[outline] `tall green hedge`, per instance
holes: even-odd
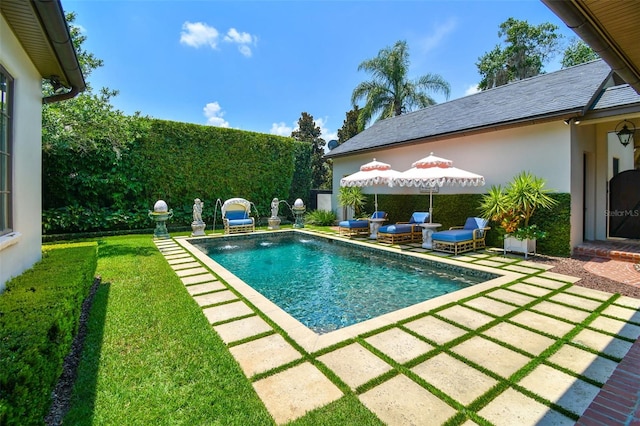
[[[203,218],[208,225],[213,225],[214,212],[220,222],[220,203],[229,198],[242,197],[254,203],[253,216],[269,217],[271,200],[275,197],[292,203],[298,197],[308,203],[311,180],[310,174],[311,144],[280,136],[185,123],[139,118],[148,121],[144,131],[123,150],[97,149],[92,156],[62,148],[43,152],[43,229],[44,234],[85,231],[148,228],[153,226],[147,214],[157,199],[164,199],[174,212],[174,218],[168,223],[187,226],[191,223],[193,200],[198,197],[206,203]]]
[[[537,242],[537,251],[542,254],[564,257],[569,257],[571,252],[570,241],[570,194],[564,193],[549,194],[559,202],[550,210],[541,210],[536,212],[532,218],[531,224],[537,224],[540,229],[547,232],[547,237]],[[433,194],[433,221],[442,224],[441,230],[454,226],[460,226],[464,224],[467,217],[478,216],[482,195],[478,194]],[[429,211],[429,194],[417,194],[413,195],[378,195],[378,209],[387,212],[389,219],[388,223],[392,223],[409,220],[413,211]],[[491,230],[487,233],[486,242],[488,246],[503,247],[502,239],[503,235],[498,224],[490,222]],[[374,207],[374,195],[368,195],[366,208],[368,212],[372,212]]]
[[[97,263],[97,244],[86,244],[60,247],[53,250],[45,250],[42,261],[29,270],[8,282],[5,292],[0,295],[0,425],[21,425],[42,424],[51,404],[51,394],[62,371],[64,358],[70,351],[73,338],[78,330],[82,303],[87,296],[93,282]]]

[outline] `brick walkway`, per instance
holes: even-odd
[[[617,425],[634,426],[640,424],[640,339],[638,339],[629,351],[606,383],[576,424],[580,426],[613,426]]]
[[[640,287],[640,273],[634,263],[626,261],[602,258],[603,257],[597,257],[592,259],[583,266],[588,271],[596,275],[602,276],[631,286]]]
[[[638,339],[629,351],[576,424],[580,426],[633,426],[640,425],[640,339]],[[574,250],[576,255],[595,256],[592,260],[585,264],[585,269],[592,273],[629,285],[640,286],[640,273],[636,267],[635,263],[640,262],[640,242],[595,241],[583,243]]]

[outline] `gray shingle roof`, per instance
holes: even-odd
[[[502,86],[391,118],[379,121],[326,154],[327,157],[340,156],[360,151],[367,150],[460,132],[505,125],[521,121],[572,113],[581,113],[589,105],[611,72],[610,68],[603,60],[597,60],[558,71],[510,83]]]
[[[606,88],[600,97],[592,108],[594,110],[601,110],[614,107],[618,107],[626,105],[636,104],[640,102],[640,97],[630,85],[627,84],[623,85]]]

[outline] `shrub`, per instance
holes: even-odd
[[[5,291],[0,297],[0,424],[42,424],[51,403],[51,394],[62,371],[63,359],[70,351],[73,338],[77,332],[83,301],[89,293],[95,273],[97,260],[96,243],[60,246],[54,250],[45,250],[41,261],[28,271],[8,282]]]
[[[114,152],[110,145],[104,147],[96,140],[96,150],[86,153],[78,153],[72,147],[61,144],[43,151],[43,212],[43,233],[48,234],[149,228],[155,225],[146,215],[158,199],[163,199],[175,213],[169,225],[189,226],[192,220],[193,199],[200,198],[206,203],[202,218],[208,224],[212,224],[217,212],[219,218],[219,202],[234,197],[242,197],[253,203],[252,216],[268,216],[271,200],[275,197],[291,202],[300,197],[308,206],[311,186],[311,144],[280,136],[184,123],[138,118],[145,130],[137,133],[135,138]]]
[[[310,212],[305,215],[305,223],[312,225],[323,226],[330,226],[335,224],[337,217],[335,213],[331,211],[321,210],[315,210]]]

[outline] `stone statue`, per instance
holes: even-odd
[[[271,203],[271,217],[274,218],[278,217],[278,214],[279,202],[278,198],[274,198]]]
[[[199,224],[203,223],[202,217],[202,213],[204,204],[199,198],[194,199],[193,212],[193,222]]]

